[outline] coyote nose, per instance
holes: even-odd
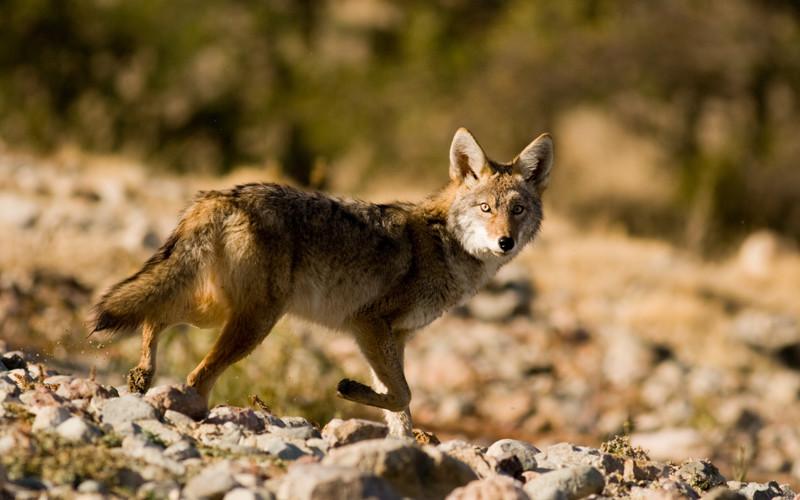
[[[502,236],[504,237],[499,238],[498,243],[499,246],[502,251],[506,252],[512,249],[515,243],[513,238],[506,236]]]

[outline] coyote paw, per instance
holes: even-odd
[[[340,397],[351,400],[359,396],[372,393],[372,389],[364,384],[350,379],[342,379],[337,386],[337,395]]]
[[[128,372],[127,378],[129,390],[134,393],[144,394],[149,388],[152,382],[153,376],[153,372],[140,367],[136,367]]]

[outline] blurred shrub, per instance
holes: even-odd
[[[663,167],[676,178],[672,211],[690,242],[699,245],[715,228],[734,235],[739,227],[766,226],[800,236],[798,153],[800,68],[800,3],[795,0],[746,0],[697,2],[690,0],[549,2],[440,0],[397,3],[379,0],[231,2],[143,0],[134,3],[115,0],[7,0],[0,4],[4,32],[0,47],[0,137],[14,147],[49,149],[69,142],[94,151],[122,151],[180,170],[224,171],[240,163],[276,162],[300,183],[311,184],[319,165],[359,162],[357,176],[401,170],[441,179],[445,145],[456,126],[467,125],[494,151],[510,157],[539,130],[554,129],[565,112],[587,105],[604,108],[631,134],[650,138],[666,153]],[[614,175],[614,164],[593,166]],[[632,207],[637,214],[648,207]]]

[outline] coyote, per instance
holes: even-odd
[[[337,394],[344,399],[383,409],[392,435],[411,435],[412,425],[409,407],[411,393],[403,372],[404,346],[411,333],[429,324],[446,310],[470,297],[537,235],[542,219],[541,195],[546,186],[553,161],[553,145],[549,134],[542,134],[509,163],[491,161],[468,130],[461,128],[455,133],[450,150],[449,185],[420,203],[376,204],[334,197],[275,184],[244,184],[228,190],[199,192],[165,243],[138,272],[106,291],[93,310],[92,331],[143,330],[140,362],[127,374],[131,391],[146,392],[155,374],[158,333],[174,323],[188,323],[204,328],[223,327],[210,352],[187,377],[187,384],[196,389],[206,402],[214,383],[227,367],[248,355],[268,334],[280,317],[287,313],[336,329],[351,332],[372,370],[373,387],[346,378],[338,383]]]

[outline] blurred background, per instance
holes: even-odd
[[[508,160],[543,130],[554,134],[557,151],[543,234],[484,294],[422,332],[411,344],[407,362],[417,423],[444,436],[484,440],[513,435],[543,445],[565,439],[591,445],[619,432],[629,432],[658,459],[710,456],[730,479],[776,477],[800,484],[800,255],[800,2],[793,0],[593,0],[556,2],[451,0],[395,2],[372,0],[231,2],[80,0],[6,0],[0,3],[0,228],[0,340],[71,371],[95,368],[103,379],[118,384],[138,353],[137,338],[86,340],[83,322],[91,302],[108,286],[131,273],[161,243],[194,191],[256,180],[278,181],[376,200],[417,199],[447,181],[447,150],[456,127],[468,126],[492,158]],[[323,422],[336,415],[377,415],[334,397],[335,384],[343,375],[364,377],[366,368],[350,338],[285,321],[251,358],[235,366],[215,389],[214,401],[243,404],[254,390],[280,413],[293,412]],[[162,382],[181,380],[210,345],[214,334],[177,326],[166,333],[160,356]]]

